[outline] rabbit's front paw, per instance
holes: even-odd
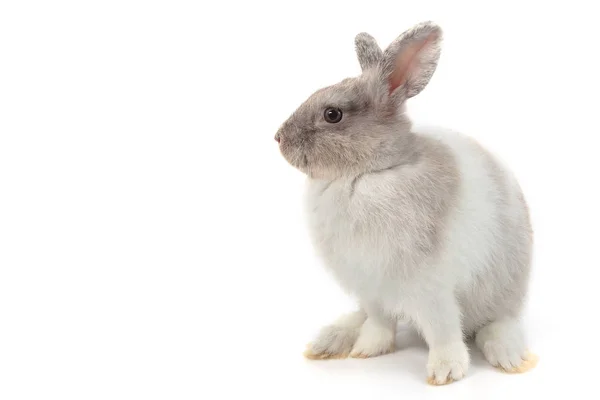
[[[371,318],[368,318],[362,326],[357,340],[352,349],[350,356],[354,358],[365,358],[374,357],[389,353],[394,351],[395,335],[395,329],[380,324],[376,322]]]
[[[435,347],[430,349],[427,367],[428,375],[428,383],[435,385],[444,385],[461,379],[466,375],[470,361],[469,351],[463,341],[448,345]]]
[[[307,348],[303,355],[310,359],[325,359],[344,358],[348,357],[352,348],[358,337],[359,332],[358,328],[331,325],[323,328],[312,343],[308,344]]]
[[[321,329],[315,340],[307,346],[304,356],[310,359],[322,359],[345,358],[349,355],[351,350],[359,335],[360,328],[366,320],[366,314],[361,310],[341,316],[336,322]]]

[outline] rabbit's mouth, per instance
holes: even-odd
[[[301,171],[306,173],[309,166],[309,161],[307,156],[305,143],[302,143],[294,138],[278,134],[275,137],[281,154],[288,163]]]

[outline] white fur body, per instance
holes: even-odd
[[[332,182],[309,180],[307,198],[311,234],[317,249],[343,288],[358,299],[363,306],[378,309],[388,317],[402,317],[415,318],[412,314],[427,306],[426,298],[432,290],[436,293],[450,291],[462,305],[463,329],[467,334],[508,313],[517,314],[522,298],[506,301],[506,292],[521,292],[513,276],[529,266],[522,264],[530,253],[528,214],[517,182],[510,173],[471,139],[451,131],[428,128],[422,135],[433,138],[448,146],[458,166],[460,177],[460,187],[457,206],[449,213],[441,252],[425,259],[413,259],[410,249],[416,244],[411,231],[403,231],[403,226],[393,226],[395,211],[383,216],[389,223],[381,224],[381,218],[373,218],[373,225],[365,224],[376,208],[383,214],[400,206],[397,198],[385,192],[397,181],[399,173],[418,174],[418,170],[398,171],[392,170],[362,177],[353,188],[351,179],[343,179]],[[500,171],[506,183],[502,188],[492,176],[497,176]],[[400,219],[412,212],[417,220],[419,210],[415,208],[402,213]],[[512,226],[506,226],[506,220],[498,215],[508,216]],[[498,170],[491,172],[490,165]]]
[[[365,312],[380,330],[366,323],[357,339],[357,327],[337,333],[335,337],[325,330],[320,335],[321,345],[326,349],[329,342],[337,345],[351,337],[355,346],[343,350],[359,356],[372,356],[382,354],[393,348],[395,323],[400,318],[413,322],[427,341],[431,349],[428,368],[430,378],[436,383],[446,382],[446,374],[453,379],[461,379],[468,369],[469,357],[464,341],[465,336],[471,337],[479,332],[477,343],[491,363],[509,370],[520,368],[527,359],[526,346],[519,324],[519,319],[526,292],[531,258],[531,232],[527,207],[518,183],[510,171],[472,139],[451,131],[428,128],[416,135],[440,144],[451,153],[459,178],[457,200],[446,216],[437,250],[426,256],[418,256],[419,234],[414,227],[428,222],[431,217],[424,214],[419,204],[411,201],[409,192],[404,199],[398,197],[397,187],[409,190],[403,179],[420,177],[420,165],[404,166],[373,174],[366,174],[357,179],[340,179],[332,181],[308,180],[307,200],[310,231],[315,247],[334,276],[345,291],[357,298],[361,306],[358,316]]]

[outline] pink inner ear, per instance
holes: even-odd
[[[419,58],[421,53],[424,48],[437,39],[437,35],[434,33],[430,33],[425,39],[408,45],[397,57],[395,63],[395,67],[389,79],[389,92],[390,94],[399,87],[405,84],[409,76],[413,75],[418,70],[420,62]]]

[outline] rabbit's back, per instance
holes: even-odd
[[[496,157],[471,138],[451,131],[445,131],[428,127],[423,129],[421,134],[446,144],[454,155],[460,172],[461,182],[456,207],[448,217],[447,243],[447,264],[456,266],[459,278],[456,282],[456,291],[464,316],[464,329],[468,332],[473,332],[490,321],[506,315],[517,315],[525,299],[529,277],[532,252],[533,236],[528,208],[520,186],[511,171]]]

